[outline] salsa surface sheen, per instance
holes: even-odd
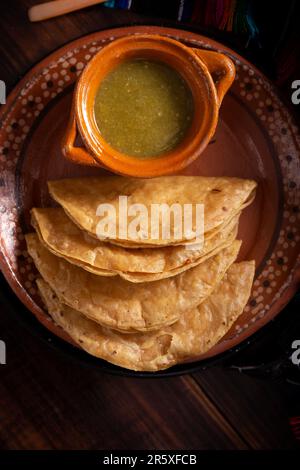
[[[122,153],[140,158],[154,157],[173,149],[181,142],[192,120],[193,114],[193,100],[191,91],[185,81],[178,72],[164,63],[140,59],[135,59],[122,63],[109,73],[101,83],[97,92],[94,109],[96,122],[102,136],[111,146]]]

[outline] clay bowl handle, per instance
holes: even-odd
[[[78,132],[77,131],[77,127],[74,108],[74,104],[72,106],[70,117],[68,124],[62,143],[62,150],[63,154],[66,158],[74,163],[79,164],[91,166],[99,166],[99,164],[95,161],[90,153],[82,147],[75,146],[75,143]]]
[[[204,63],[207,67],[213,79],[216,89],[219,101],[219,105],[221,105],[223,98],[233,82],[235,77],[235,67],[233,61],[223,54],[216,52],[200,49],[192,49],[195,53]]]

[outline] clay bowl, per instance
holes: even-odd
[[[220,53],[188,47],[176,40],[158,34],[143,34],[126,36],[112,41],[97,53],[89,62],[79,78],[75,89],[70,119],[63,140],[62,149],[65,156],[72,161],[85,165],[104,167],[112,171],[120,174],[138,177],[148,177],[159,176],[182,170],[199,156],[207,146],[215,131],[218,120],[219,110],[223,97],[234,80],[235,70],[232,60]],[[193,119],[182,142],[173,149],[155,158],[138,159],[133,156],[123,154],[110,146],[100,134],[94,115],[94,104],[97,91],[104,77],[123,61],[141,58],[162,62],[175,69],[184,78],[192,93],[194,104],[194,114]],[[81,138],[81,146],[75,144],[77,133]]]

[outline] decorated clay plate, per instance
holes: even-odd
[[[102,170],[78,166],[65,160],[61,152],[61,140],[70,112],[71,99],[75,81],[94,54],[111,41],[124,35],[146,33],[159,33],[181,41],[193,47],[205,48],[225,53],[235,62],[237,73],[235,81],[223,102],[216,134],[208,147],[197,161],[184,170],[184,174],[212,176],[233,176],[255,179],[258,183],[257,196],[254,203],[243,212],[240,223],[239,236],[243,241],[239,259],[256,259],[256,276],[250,299],[243,313],[224,339],[208,353],[205,358],[230,350],[255,332],[278,314],[295,292],[299,275],[298,257],[300,244],[299,225],[300,213],[299,209],[300,191],[299,152],[300,138],[291,116],[279,98],[275,89],[265,77],[248,62],[226,47],[205,37],[179,30],[155,27],[134,27],[107,30],[90,35],[70,43],[52,54],[32,69],[15,88],[2,108],[0,116],[0,214],[1,270],[17,296],[45,327],[57,336],[71,343],[71,339],[56,326],[44,310],[35,285],[36,272],[25,247],[24,234],[31,231],[29,211],[33,206],[48,206],[52,204],[46,185],[47,180],[60,178],[99,174]],[[97,360],[98,365],[103,367],[103,361]]]

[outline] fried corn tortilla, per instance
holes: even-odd
[[[91,319],[104,326],[127,332],[154,330],[173,323],[178,320],[183,312],[194,307],[204,300],[212,291],[215,285],[221,280],[229,266],[233,263],[237,256],[240,246],[240,241],[234,241],[231,245],[201,264],[182,273],[177,276],[149,283],[134,284],[118,277],[107,278],[95,275],[80,268],[53,254],[43,246],[36,234],[27,234],[26,239],[28,251],[42,277],[50,286],[63,303],[79,311]]]
[[[238,229],[238,226],[236,225],[229,235],[229,236],[223,243],[207,253],[200,257],[193,260],[192,259],[181,266],[178,267],[171,270],[160,273],[123,273],[122,277],[127,280],[134,283],[149,282],[160,280],[172,277],[177,275],[197,266],[202,263],[203,263],[213,256],[214,256],[232,244],[236,237]]]
[[[182,362],[198,358],[209,350],[225,335],[242,312],[249,298],[254,274],[254,261],[245,262],[231,264],[223,278],[209,297],[197,307],[184,311],[178,322],[159,331],[147,333],[137,333],[130,335],[122,334],[101,326],[90,320],[77,311],[63,304],[45,281],[41,279],[37,280],[38,286],[49,313],[57,324],[62,327],[79,346],[92,355],[100,358],[119,366],[138,371],[158,371]]]
[[[164,248],[168,246],[173,247],[178,247],[182,246],[190,248],[191,247],[197,246],[197,241],[193,240],[177,243],[167,243],[160,245],[156,245],[149,243],[138,244],[139,242],[131,240],[122,241],[116,240],[106,240],[106,242],[119,246],[130,249],[146,248],[151,249]],[[252,203],[255,198],[255,193],[253,193],[251,197],[239,208],[239,210],[231,214],[229,218],[225,220],[222,224],[207,232],[202,236],[206,242],[222,233],[231,222],[236,216],[240,216],[242,210]]]
[[[94,237],[107,237],[109,241],[130,247],[139,246],[154,246],[177,245],[195,242],[184,235],[178,238],[178,226],[183,227],[183,223],[180,224],[171,217],[170,226],[170,237],[162,238],[162,227],[166,225],[160,216],[158,223],[159,233],[157,238],[151,238],[152,229],[151,222],[151,216],[152,204],[167,204],[170,209],[173,204],[179,204],[182,208],[184,204],[204,204],[204,231],[213,233],[226,221],[230,220],[247,202],[252,200],[255,192],[256,184],[253,180],[224,177],[171,176],[148,179],[140,179],[115,176],[67,179],[49,182],[48,186],[51,195],[63,208],[68,216],[81,228]],[[120,237],[119,228],[119,196],[127,196],[127,207],[137,204],[145,206],[148,212],[140,218],[140,238],[136,240],[128,239],[126,232]],[[99,224],[100,217],[96,215],[99,204],[109,204],[115,209],[116,217],[110,219],[116,233],[109,236]],[[193,217],[192,230],[196,232],[196,211],[193,209]]]
[[[97,240],[78,228],[65,213],[62,208],[35,208],[31,210],[32,218],[32,224],[36,231],[41,242],[54,254],[97,275],[106,276],[118,275],[132,282],[146,282],[173,276],[202,262],[233,242],[237,233],[239,214],[232,219],[223,230],[205,242],[200,249],[191,249],[183,245],[166,247],[159,247],[155,249],[130,249]]]

